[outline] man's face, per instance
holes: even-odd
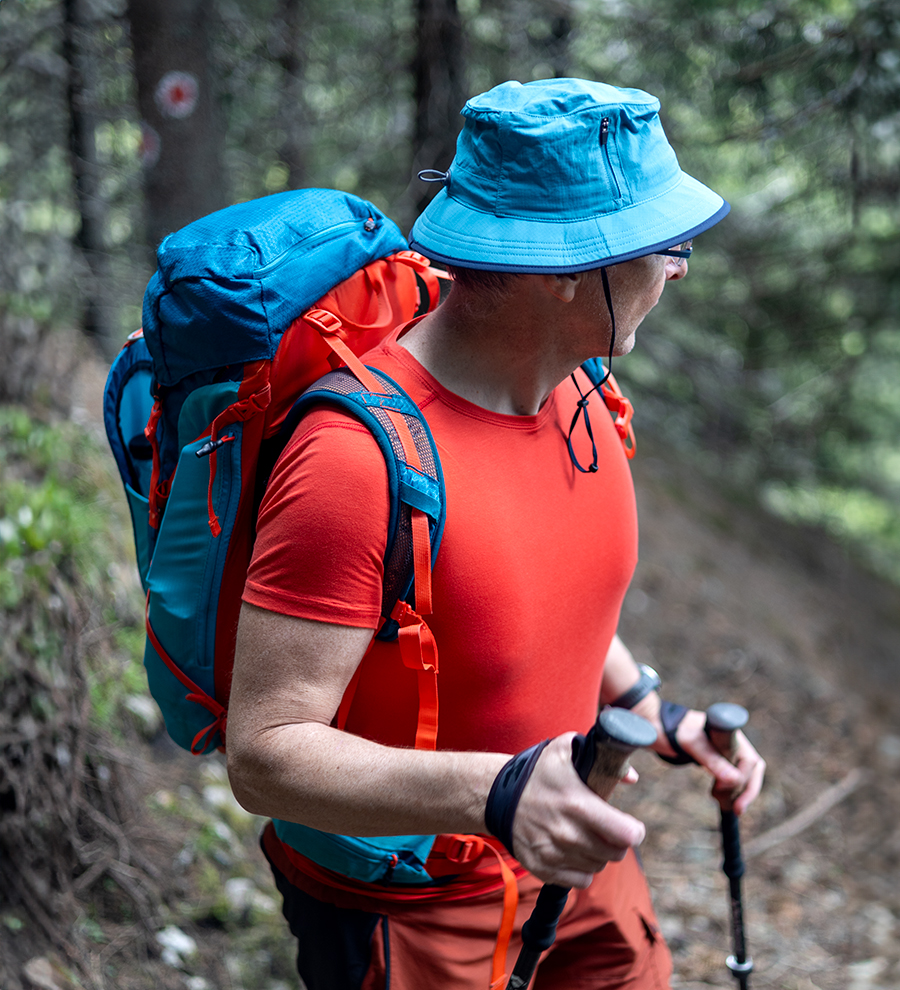
[[[609,267],[607,271],[616,325],[616,336],[613,356],[621,356],[630,352],[634,346],[636,329],[659,300],[667,281],[683,278],[688,270],[687,260],[668,256],[648,255]],[[590,305],[594,309],[598,324],[607,328],[601,356],[609,355],[609,312],[602,284],[602,277],[599,271],[590,272],[589,283]]]

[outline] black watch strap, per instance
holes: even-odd
[[[628,690],[611,703],[611,707],[631,709],[650,693],[659,688],[661,681],[659,676],[655,670],[646,664],[639,665],[640,679]]]

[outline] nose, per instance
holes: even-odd
[[[665,261],[666,273],[666,281],[683,279],[688,273],[688,259],[684,258],[670,257],[666,257]]]

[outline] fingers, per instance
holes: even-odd
[[[760,793],[766,768],[765,762],[741,730],[735,733],[736,753],[734,764],[715,749],[705,732],[706,716],[704,712],[693,710],[688,712],[679,726],[677,736],[679,744],[697,760],[714,778],[712,793],[724,810],[733,810],[739,815],[745,811]]]
[[[731,766],[732,771],[737,771],[738,782],[730,785],[728,775],[713,773],[716,778],[712,792],[724,810],[733,810],[737,815],[741,815],[760,793],[766,768],[765,762],[743,733],[738,731],[735,736],[736,747],[735,764]]]
[[[570,887],[585,887],[607,862],[622,860],[629,849],[643,841],[645,830],[641,822],[607,804],[586,787],[577,775],[571,761],[571,741],[574,734],[570,733],[551,741],[542,753],[519,801],[513,828],[515,853],[522,865],[543,881]]]
[[[741,771],[746,782],[743,788],[735,798],[733,804],[733,809],[737,815],[741,815],[759,795],[763,784],[766,768],[766,762],[744,736],[740,733],[738,756],[738,767]]]
[[[624,776],[620,779],[620,783],[630,785],[637,783],[639,779],[639,774],[630,764]]]
[[[735,733],[735,762],[731,762],[714,747],[705,731],[707,716],[704,711],[688,710],[677,727],[677,743],[714,777],[712,793],[724,810],[733,810],[739,815],[745,811],[760,793],[765,773],[766,763],[741,731]],[[664,732],[660,732],[658,743],[653,748],[663,755],[673,755],[674,751],[666,739]]]

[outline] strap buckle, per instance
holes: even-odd
[[[312,309],[303,314],[302,318],[324,336],[338,336],[343,337],[342,331],[343,327],[342,321],[332,313],[326,310],[320,309]]]

